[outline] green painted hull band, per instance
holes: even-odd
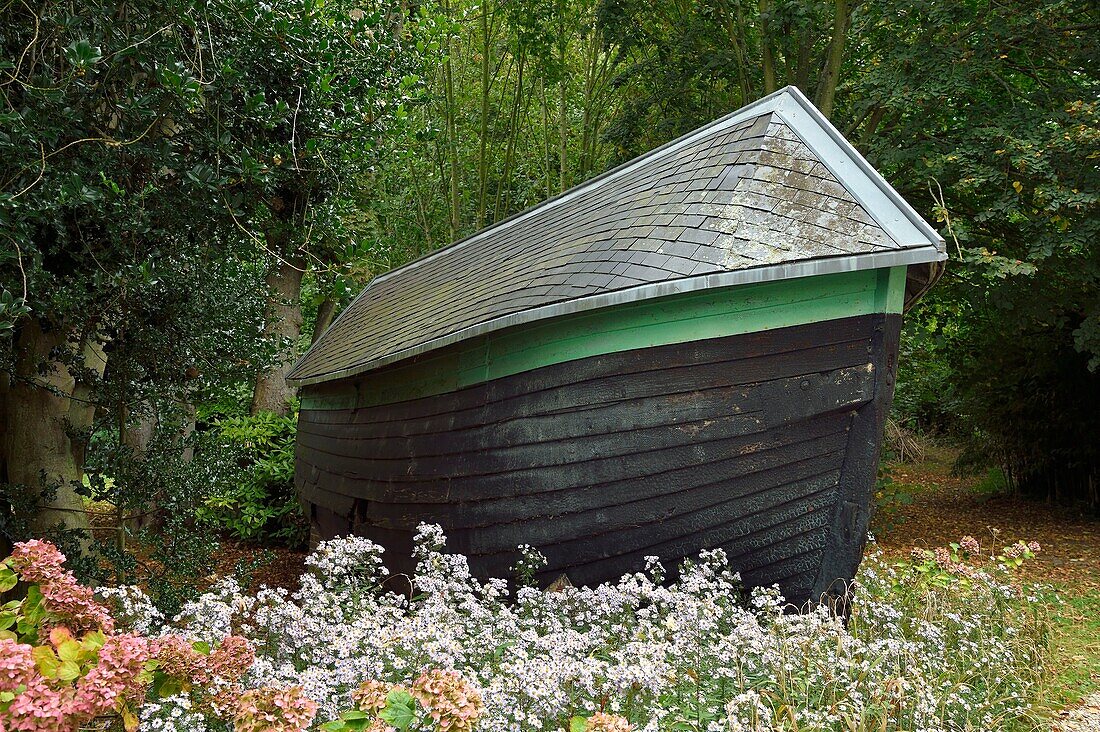
[[[902,313],[907,268],[903,267],[858,271],[701,291],[636,302],[558,318],[484,335],[443,351],[342,382],[303,389],[302,409],[327,410],[368,407],[440,394],[549,365],[615,352],[757,332],[872,313]]]

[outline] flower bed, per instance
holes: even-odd
[[[97,602],[61,568],[61,556],[45,542],[28,542],[0,567],[0,586],[10,590],[16,578],[34,585],[25,599],[7,603],[0,629],[0,732],[73,730],[102,714],[116,714],[131,729],[189,732],[289,732],[297,730],[549,730],[622,732],[626,730],[982,730],[1023,728],[1041,676],[1044,644],[1042,611],[1013,584],[1010,572],[1038,548],[1019,543],[978,568],[973,561],[979,550],[969,539],[939,553],[921,552],[904,564],[891,566],[872,553],[853,588],[852,618],[847,626],[822,607],[802,614],[788,613],[776,590],[756,590],[746,598],[721,552],[709,552],[684,565],[671,583],[655,558],[644,573],[625,576],[614,584],[549,592],[471,578],[465,558],[443,552],[444,539],[437,527],[422,527],[416,550],[419,562],[413,598],[385,590],[381,548],[362,538],[326,541],[308,558],[298,593],[268,588],[250,597],[229,577],[168,622],[134,588],[102,590]],[[529,551],[521,574],[529,575],[540,559]]]

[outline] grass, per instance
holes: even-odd
[[[1100,588],[1092,587],[1082,592],[1077,588],[1065,588],[1066,593],[1052,615],[1050,671],[1054,674],[1049,683],[1048,695],[1051,705],[1059,707],[1072,706],[1087,696],[1100,692]]]

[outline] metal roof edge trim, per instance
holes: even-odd
[[[894,240],[900,247],[913,246],[913,232],[941,251],[945,251],[945,240],[885,179],[796,86],[788,86],[783,91],[787,92],[775,111],[815,154],[841,184],[846,186],[856,200]],[[904,223],[896,218],[887,218],[883,204],[889,204],[905,218]],[[858,181],[853,172],[859,172],[873,187],[855,186]],[[855,171],[846,169],[845,162],[853,163]],[[808,116],[814,125],[807,125],[804,114]],[[791,104],[786,100],[793,100],[796,104]]]
[[[710,274],[643,285],[550,304],[498,317],[352,367],[301,379],[288,377],[287,381],[297,386],[306,386],[353,377],[467,339],[513,326],[570,314],[660,297],[716,288],[854,271],[924,263],[946,260],[946,254],[932,245],[914,248],[799,261]]]

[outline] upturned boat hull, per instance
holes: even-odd
[[[792,603],[841,595],[858,566],[866,537],[883,424],[893,393],[905,269],[900,268],[776,285],[760,285],[700,299],[646,305],[632,315],[639,323],[626,335],[605,329],[599,319],[552,324],[567,348],[537,333],[514,333],[352,379],[309,387],[304,392],[297,443],[297,485],[319,538],[356,533],[385,545],[391,571],[410,573],[412,538],[420,522],[441,524],[450,550],[466,554],[476,575],[508,577],[520,544],[536,546],[549,560],[540,578],[547,582],[565,574],[573,584],[594,584],[642,569],[647,556],[658,556],[669,568],[704,549],[721,548],[749,586],[777,584]],[[524,358],[547,362],[550,351],[562,360],[533,368]],[[623,322],[622,312],[610,314],[606,322]]]

